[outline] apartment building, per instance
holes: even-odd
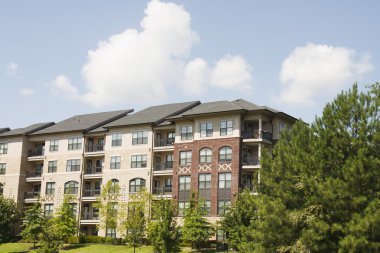
[[[111,229],[97,231],[96,226],[99,222],[98,211],[93,205],[100,193],[102,185],[109,181],[120,186],[119,202],[127,202],[130,195],[145,187],[156,196],[164,198],[173,198],[178,202],[179,216],[183,215],[183,211],[188,205],[192,192],[204,200],[209,219],[214,223],[238,194],[239,189],[248,188],[255,194],[260,181],[260,159],[263,149],[270,151],[278,139],[281,129],[294,123],[296,119],[284,113],[268,107],[256,105],[247,101],[240,99],[233,101],[222,101],[203,103],[196,101],[155,106],[133,113],[129,110],[81,115],[75,116],[55,124],[52,122],[37,124],[21,129],[0,129],[0,194],[13,198],[26,206],[35,203],[40,196],[46,216],[51,215],[61,203],[65,194],[74,194],[73,211],[77,216],[82,233],[88,235],[117,236],[117,232]]]

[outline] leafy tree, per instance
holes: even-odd
[[[117,207],[120,189],[119,185],[114,183],[110,180],[102,188],[100,197],[98,197],[97,202],[93,206],[99,210],[99,216],[100,222],[98,226],[99,229],[106,229],[108,228],[116,230],[118,225],[118,211]]]
[[[208,213],[206,211],[204,208],[204,201],[196,199],[196,196],[193,192],[189,207],[185,211],[184,220],[184,224],[181,230],[182,234],[182,240],[187,243],[191,244],[192,248],[200,249],[204,248],[209,239],[212,235],[214,231],[213,227],[211,225],[204,216]]]
[[[180,252],[179,243],[179,230],[177,226],[175,218],[176,212],[175,204],[172,200],[161,199],[155,200],[152,204],[152,208],[153,212],[152,217],[153,218],[149,225],[148,232],[148,237],[153,246],[154,252],[171,253]]]
[[[38,200],[32,207],[25,212],[25,215],[23,219],[24,223],[22,224],[23,229],[20,235],[25,239],[29,239],[33,240],[33,247],[35,248],[36,241],[38,240],[40,235],[43,231],[44,224],[46,223],[46,217],[45,217],[41,207],[41,202]]]
[[[120,215],[121,224],[120,228],[121,232],[125,232],[124,236],[128,244],[134,246],[134,251],[137,246],[141,245],[145,237],[147,224],[149,223],[149,215],[144,215],[149,213],[149,209],[151,201],[151,194],[144,188],[138,192],[130,195],[128,205],[123,207],[121,210]]]
[[[368,88],[367,92],[359,92],[356,84],[350,91],[340,93],[333,102],[325,106],[322,116],[318,118],[309,126],[300,121],[290,129],[282,131],[280,139],[274,149],[274,158],[264,154],[262,162],[260,195],[253,199],[248,198],[252,207],[245,220],[250,220],[247,225],[237,219],[236,229],[230,227],[230,243],[235,243],[240,250],[245,247],[244,243],[250,241],[248,252],[376,252],[380,251],[379,222],[380,184],[380,121],[380,85],[376,83]],[[230,214],[225,217],[224,224],[232,224],[231,217],[240,217],[233,210],[241,210],[248,204],[237,201]],[[239,194],[241,201],[246,202],[245,197]],[[249,233],[242,233],[246,226]]]
[[[20,220],[21,214],[21,210],[18,206],[14,201],[13,199],[2,197],[4,196],[0,195],[0,243],[2,243],[9,242],[15,235],[15,229],[17,225],[17,224]]]

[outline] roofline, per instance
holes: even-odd
[[[240,109],[225,111],[211,112],[201,113],[186,115],[181,115],[181,117],[169,119],[172,120],[176,120],[190,118],[190,117],[205,116],[214,114],[225,113],[229,113],[244,112],[248,112],[248,111],[240,107]]]
[[[4,127],[6,128],[1,128],[0,130],[0,134],[7,132],[11,130],[9,127]]]
[[[201,102],[199,101],[194,101],[194,102],[187,106],[169,115],[165,117],[160,119],[153,123],[153,125],[157,125],[165,121],[169,118],[176,115],[180,114],[190,109],[195,107],[196,106],[201,104]]]
[[[46,124],[35,129],[33,129],[24,133],[23,135],[28,135],[43,129],[49,127],[56,124],[54,123],[56,122],[50,122]]]
[[[116,120],[128,115],[130,113],[134,112],[134,109],[128,109],[128,110],[113,117],[99,123],[89,127],[89,128],[83,130],[83,131],[81,132],[86,133],[97,128]]]

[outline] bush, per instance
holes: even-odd
[[[123,244],[123,240],[120,238],[115,238],[96,236],[84,236],[80,235],[82,236],[72,236],[68,238],[68,244],[82,244],[86,243],[93,244],[111,244],[118,245]]]

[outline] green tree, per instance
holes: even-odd
[[[46,223],[46,218],[43,213],[41,206],[41,202],[38,200],[34,205],[25,212],[25,216],[23,218],[24,223],[22,224],[23,229],[20,235],[25,239],[29,240],[33,240],[33,246],[35,249],[36,242],[39,239],[40,235],[43,231],[44,224]]]
[[[119,184],[112,182],[110,179],[102,188],[101,192],[100,197],[98,197],[97,201],[93,206],[99,210],[99,216],[100,222],[98,226],[99,229],[107,229],[107,228],[116,230],[118,226],[118,203],[120,188]]]
[[[236,224],[236,229],[230,228],[232,235],[237,234],[242,237],[237,242],[237,248],[243,248],[246,241],[251,241],[248,252],[378,252],[380,248],[379,226],[380,178],[380,109],[380,86],[377,82],[363,92],[359,92],[356,84],[350,91],[340,93],[333,102],[326,105],[321,116],[317,118],[310,126],[299,121],[290,129],[285,129],[274,149],[274,158],[264,154],[262,162],[260,194],[254,199],[250,199],[254,208],[248,215],[250,233],[240,233],[242,222]],[[230,214],[223,223],[232,224]],[[243,202],[245,197],[239,196]],[[238,200],[236,205],[241,205]]]
[[[184,219],[184,224],[181,230],[182,234],[182,240],[187,243],[191,244],[192,248],[195,248],[199,250],[205,247],[208,241],[214,232],[214,229],[204,216],[208,213],[206,211],[204,208],[204,201],[197,199],[195,194],[193,192],[190,202],[189,207],[185,210]]]
[[[179,243],[179,230],[177,226],[175,218],[176,214],[175,202],[172,200],[161,199],[153,201],[152,206],[152,220],[149,225],[148,232],[148,237],[150,241],[153,246],[154,252],[171,253],[180,252]]]
[[[151,199],[151,195],[144,187],[138,192],[130,195],[128,204],[126,206],[122,206],[120,214],[120,231],[123,233],[128,244],[134,247],[134,251],[135,253],[135,248],[142,244],[146,234],[146,228],[149,223],[149,214]]]
[[[9,241],[14,238],[15,234],[15,230],[17,225],[20,221],[21,214],[21,210],[17,204],[15,203],[13,199],[2,197],[4,196],[0,195],[0,243],[10,242]]]

